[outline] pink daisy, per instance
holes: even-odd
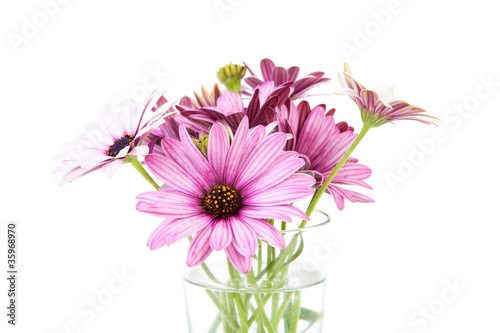
[[[111,177],[128,156],[146,156],[149,152],[148,145],[142,145],[145,138],[154,130],[164,123],[169,111],[174,111],[165,104],[158,108],[154,107],[155,103],[162,97],[161,93],[154,92],[151,96],[143,109],[139,110],[134,102],[130,100],[123,101],[118,106],[106,105],[101,112],[101,119],[99,123],[90,124],[84,133],[78,136],[76,140],[68,143],[68,149],[55,158],[61,163],[56,167],[55,172],[63,174],[61,181],[61,186],[101,168],[106,176]]]
[[[333,116],[336,109],[332,109],[327,113],[324,105],[317,106],[311,110],[308,102],[302,101],[297,107],[292,103],[288,103],[278,111],[278,127],[280,131],[293,134],[293,138],[288,141],[286,149],[298,152],[309,163],[302,169],[311,171],[317,180],[316,187],[320,188],[357,137],[353,132],[353,128],[348,126],[346,122],[336,123]],[[349,158],[328,186],[327,191],[333,198],[339,210],[343,210],[345,206],[344,199],[353,202],[373,202],[372,199],[360,193],[343,188],[347,185],[354,185],[372,189],[365,181],[371,174],[371,168],[357,163],[357,159]]]
[[[403,120],[413,120],[428,124],[434,124],[435,117],[425,114],[425,110],[419,107],[413,106],[406,102],[399,100],[394,100],[393,95],[393,88],[388,87],[380,90],[379,92],[367,89],[356,80],[354,78],[348,64],[345,64],[343,72],[339,76],[340,81],[342,88],[336,90],[335,94],[347,95],[357,104],[361,112],[363,122],[371,127],[377,127],[388,122]]]
[[[299,209],[289,204],[307,197],[313,193],[312,186],[315,182],[312,176],[295,173],[304,165],[304,160],[298,157],[298,153],[282,151],[287,139],[286,133],[275,133],[266,137],[264,126],[258,126],[249,133],[248,118],[244,117],[234,136],[230,138],[228,131],[221,123],[215,123],[210,131],[206,158],[199,150],[183,127],[180,131],[180,141],[169,138],[162,140],[163,154],[151,154],[146,157],[145,162],[152,173],[166,184],[160,191],[148,192],[138,195],[137,210],[166,218],[150,236],[147,244],[152,250],[168,245],[195,234],[188,251],[187,266],[195,266],[202,263],[213,251],[224,250],[228,258],[240,272],[246,273],[250,270],[252,258],[256,251],[258,239],[265,241],[273,247],[284,248],[285,242],[283,234],[265,219],[275,219],[290,222],[293,215],[307,220],[306,215]]]
[[[300,70],[298,66],[293,66],[287,69],[275,65],[273,61],[269,59],[262,59],[260,65],[263,80],[259,79],[252,70],[247,66],[246,66],[252,76],[245,79],[245,83],[251,87],[251,90],[256,90],[266,83],[272,82],[275,88],[289,82],[291,83],[291,89],[290,98],[294,99],[306,97],[306,92],[316,86],[329,81],[329,78],[323,78],[324,72],[314,72],[309,74],[302,78],[297,80]],[[253,93],[245,91],[243,93],[250,96]]]

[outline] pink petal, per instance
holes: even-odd
[[[273,225],[269,222],[264,219],[245,218],[245,222],[254,230],[258,238],[267,242],[274,247],[283,248],[286,246],[286,242],[281,232]]]
[[[151,154],[145,157],[146,164],[151,172],[169,186],[183,193],[194,196],[202,197],[204,194],[191,175],[186,172],[186,170],[170,159],[164,156],[155,154]]]
[[[255,233],[245,222],[241,221],[239,217],[233,215],[229,221],[228,221],[231,227],[233,235],[233,239],[232,244],[238,252],[242,254],[243,256],[250,257],[254,255],[256,250],[257,244],[257,238]]]
[[[241,170],[235,186],[241,188],[250,182],[252,178],[261,173],[262,173],[264,165],[271,162],[280,150],[282,150],[286,142],[286,134],[282,133],[274,133],[266,138],[252,151],[252,155],[250,156]]]
[[[190,157],[193,162],[207,178],[207,181],[212,184],[216,182],[216,179],[214,170],[206,158],[195,145],[191,138],[188,134],[186,129],[184,125],[182,124],[179,129],[179,135],[182,142],[185,148],[187,153]]]
[[[227,156],[229,149],[229,137],[228,133],[226,129],[223,125],[219,123],[215,123],[212,127],[209,135],[207,151],[208,160],[214,169],[216,174],[220,177],[219,181],[223,181],[223,174]]]
[[[243,197],[248,193],[253,193],[262,191],[272,187],[280,183],[289,177],[297,171],[304,165],[305,161],[299,158],[295,158],[284,161],[272,169],[267,171],[265,175],[264,175],[252,182],[240,192]]]
[[[232,244],[230,245],[224,249],[227,256],[230,261],[239,272],[245,274],[249,272],[251,268],[252,258],[253,257],[246,257],[242,255],[236,250]]]
[[[167,157],[168,157],[181,166],[188,173],[193,176],[193,179],[197,182],[199,186],[207,191],[211,190],[211,185],[206,180],[210,178],[205,174],[193,163],[188,155],[184,152],[184,148],[181,142],[177,140],[170,138],[166,138],[161,141],[162,153]]]
[[[232,92],[224,94],[217,99],[217,108],[226,116],[230,115],[234,113],[244,112],[244,108],[242,99],[239,93]]]
[[[238,173],[241,158],[244,151],[244,147],[248,134],[248,118],[245,116],[242,120],[235,134],[233,139],[232,144],[227,155],[224,175],[225,179],[225,183],[232,185]]]
[[[298,201],[307,197],[308,196],[313,194],[313,189],[304,186],[296,185],[290,185],[285,188],[274,188],[245,198],[245,204],[248,205],[269,206],[289,204]],[[315,179],[309,176],[310,179]]]
[[[102,169],[105,176],[110,177],[111,177],[115,174],[118,169],[122,164],[124,160],[125,159],[117,159],[113,161],[104,165]]]
[[[196,234],[191,243],[188,251],[187,262],[187,266],[192,267],[200,264],[211,254],[212,250],[210,246],[210,237],[212,230],[213,224],[210,224]]]
[[[210,238],[210,245],[212,249],[218,251],[223,249],[230,245],[232,241],[232,230],[229,224],[230,222],[224,219],[220,219],[214,222],[214,226]]]
[[[156,216],[165,217],[185,217],[194,215],[203,212],[202,208],[198,206],[171,206],[160,203],[158,204],[153,204],[143,201],[139,201],[136,206],[136,209],[141,212],[148,213]]]
[[[180,240],[192,235],[204,228],[212,221],[212,217],[204,214],[200,214],[187,218],[173,219],[168,223],[160,225],[152,234],[148,242],[151,249],[154,250],[165,245],[169,246]]]
[[[289,205],[279,205],[275,206],[246,206],[240,209],[239,214],[243,215],[247,217],[255,218],[268,219],[272,219],[289,222],[292,222],[292,218],[289,216],[295,216],[304,219],[309,220],[309,218],[302,210],[297,207]]]

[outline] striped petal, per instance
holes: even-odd
[[[228,133],[226,129],[223,125],[219,123],[215,123],[212,128],[210,132],[208,141],[207,152],[208,159],[220,181],[224,180],[223,179],[223,174],[227,156],[229,149],[229,137]]]
[[[230,225],[228,221],[224,219],[219,219],[221,220],[214,221],[214,226],[210,238],[210,245],[212,249],[218,251],[223,249],[230,245],[232,241],[232,230]]]
[[[202,197],[204,194],[200,188],[197,183],[187,171],[176,163],[168,158],[167,157],[155,154],[151,154],[145,157],[146,164],[151,172],[169,186],[183,193],[194,196]]]
[[[245,274],[249,272],[251,268],[252,258],[253,257],[246,257],[240,254],[235,248],[232,244],[230,245],[224,249],[227,256],[230,261],[239,272]]]
[[[212,250],[210,246],[210,236],[214,225],[210,224],[196,234],[191,243],[188,251],[187,260],[187,266],[191,267],[196,266],[202,263],[211,254]]]
[[[255,253],[257,245],[257,238],[255,232],[244,222],[240,218],[236,216],[232,216],[229,222],[232,230],[233,238],[232,244],[238,252],[244,256],[249,257],[253,256]]]
[[[284,237],[280,231],[269,222],[265,219],[261,219],[245,218],[245,222],[254,230],[258,238],[267,242],[273,247],[284,248],[286,244]]]

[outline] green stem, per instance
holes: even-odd
[[[266,314],[262,300],[262,299],[259,293],[257,293],[253,295],[255,299],[260,316],[263,321],[264,326],[266,327],[269,333],[274,333],[275,331],[270,322]],[[248,273],[247,272],[248,281],[256,288],[258,288],[253,271],[252,267]]]
[[[127,156],[127,159],[129,163],[133,165],[136,170],[156,189],[157,190],[160,188],[145,169],[137,158],[136,156]]]
[[[283,316],[284,313],[287,308],[292,296],[293,296],[293,292],[287,292],[285,297],[284,298],[283,302],[280,307],[278,311],[276,316],[275,316],[272,324],[275,330],[277,330],[280,321]]]
[[[319,200],[326,190],[334,178],[348,159],[357,146],[361,141],[371,127],[368,125],[364,124],[362,129],[348,150],[339,162],[335,167],[332,172],[319,190],[315,194],[305,214],[310,217],[316,206]],[[306,220],[303,220],[299,228],[304,228],[307,222]]]

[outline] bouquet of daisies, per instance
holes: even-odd
[[[218,311],[208,331],[245,332],[255,326],[256,332],[297,332],[299,320],[309,320],[309,327],[322,316],[318,313],[312,314],[302,307],[296,291],[289,291],[276,298],[276,291],[287,285],[290,264],[300,257],[304,249],[302,234],[323,193],[341,210],[345,201],[366,203],[374,200],[348,187],[358,186],[370,189],[366,181],[372,173],[369,168],[350,155],[369,130],[389,122],[412,119],[430,125],[435,118],[427,115],[423,109],[392,98],[392,88],[381,91],[369,90],[355,80],[347,64],[340,76],[341,87],[334,92],[349,96],[359,107],[363,124],[359,134],[348,123],[335,121],[335,109],[327,109],[324,103],[313,107],[306,100],[311,89],[329,81],[322,72],[313,72],[299,79],[299,67],[279,68],[269,58],[260,62],[260,76],[247,66],[230,64],[219,69],[216,76],[225,89],[216,84],[210,91],[204,88],[192,97],[183,97],[175,106],[160,93],[154,92],[141,109],[130,101],[103,108],[100,122],[89,126],[58,158],[60,162],[56,171],[62,175],[61,185],[100,169],[110,178],[122,164],[131,164],[155,189],[138,194],[136,210],[157,216],[162,220],[146,242],[152,251],[188,238],[187,266],[201,268],[208,279],[215,285],[224,285],[232,290],[206,288],[206,292]],[[217,276],[205,262],[212,254],[219,251],[227,257],[226,275]],[[304,209],[297,207],[294,203],[308,199],[309,203]],[[285,233],[290,230],[296,231],[286,243]]]

